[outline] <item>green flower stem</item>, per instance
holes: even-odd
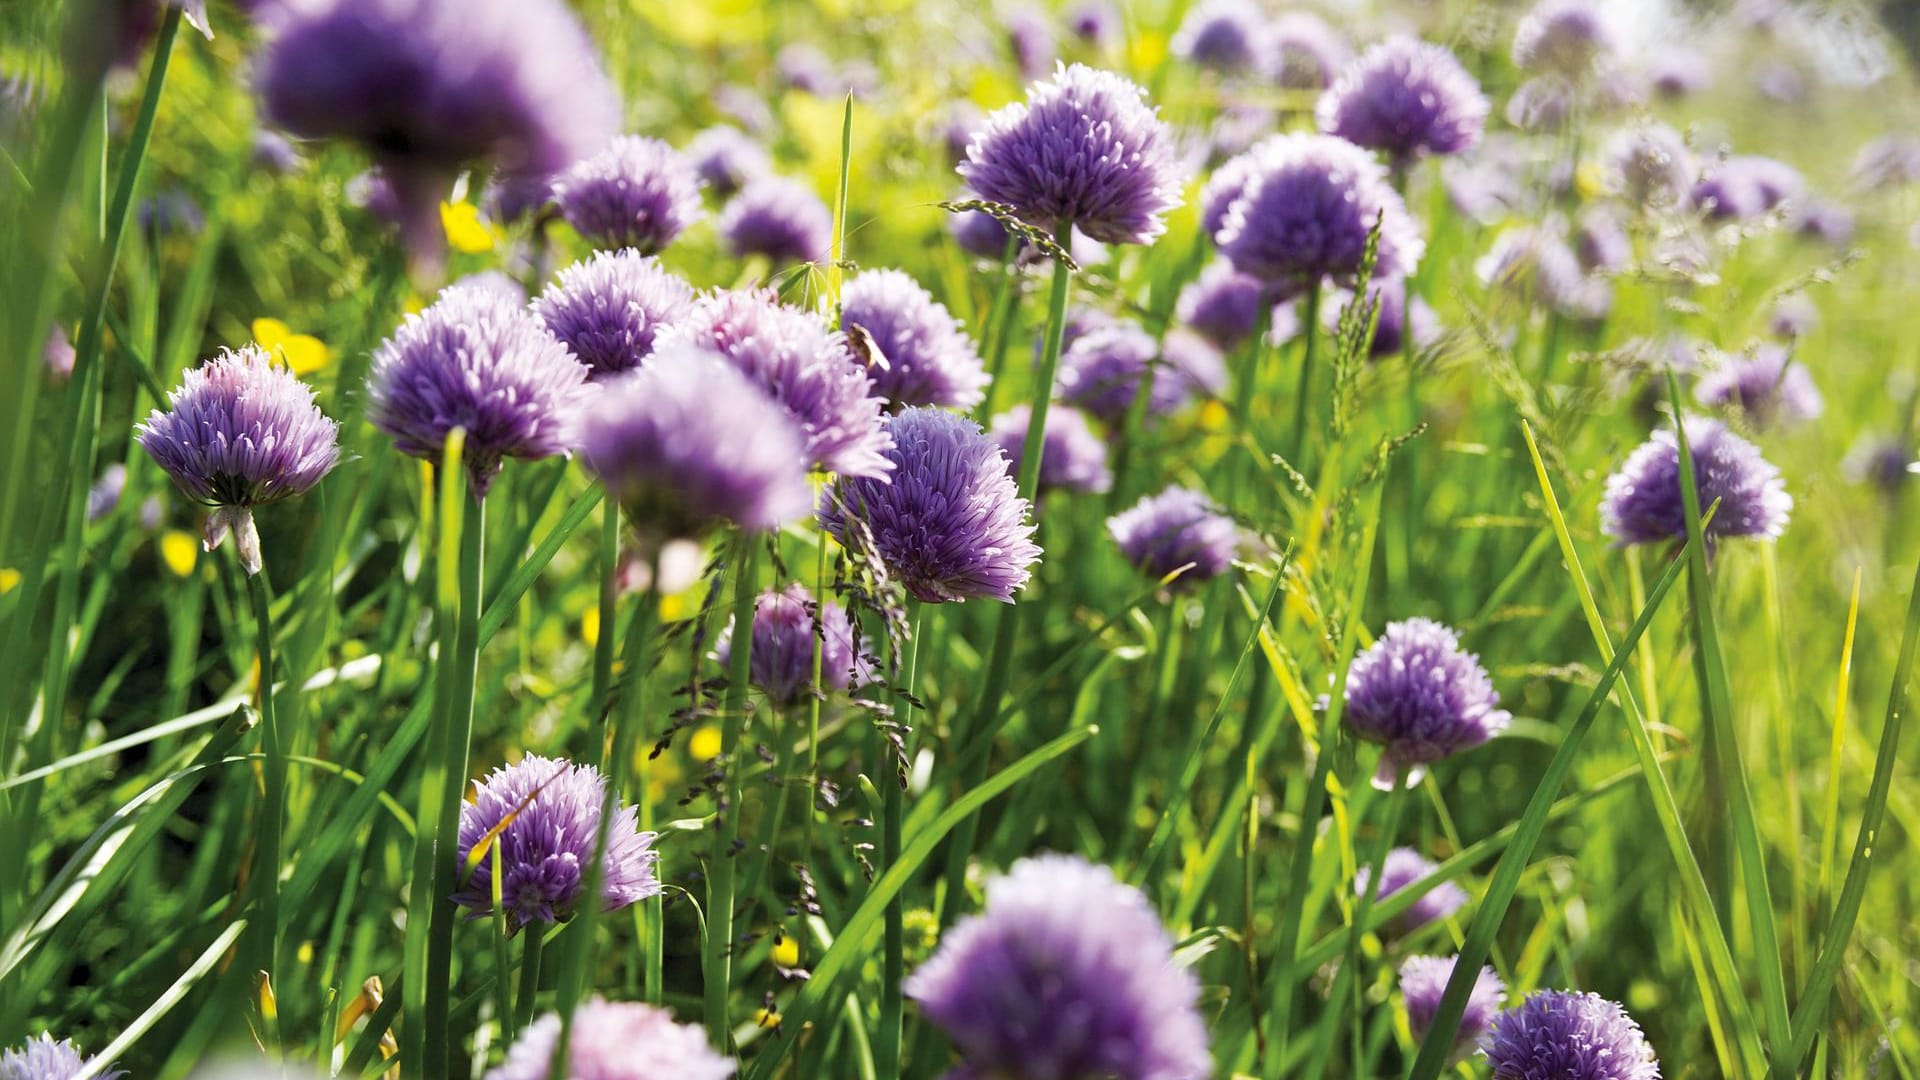
[[[258,822],[253,883],[260,908],[254,935],[258,960],[267,973],[280,972],[279,875],[283,842],[287,776],[287,760],[275,710],[273,637],[270,586],[264,568],[256,574],[246,575],[258,642],[260,734],[263,763],[264,794]]]
[[[905,656],[891,695],[894,722],[900,725],[900,775],[876,777],[882,792],[882,834],[881,867],[883,872],[899,863],[905,822],[903,789],[912,765],[912,727],[906,722],[911,710],[910,700],[916,680],[924,622],[925,604],[909,600],[912,610]],[[876,1076],[900,1076],[903,1017],[904,943],[904,900],[897,892],[889,901],[885,909],[883,974],[879,1029],[875,1041]]]
[[[745,717],[757,582],[758,538],[743,532],[737,539],[732,560],[735,565],[733,624],[728,680],[723,703],[722,755],[725,771],[725,802],[716,821],[720,842],[707,869],[709,888],[706,937],[703,959],[705,1018],[711,1044],[718,1050],[731,1053],[731,1034],[728,1010],[733,938],[735,891],[735,849],[739,833],[742,792],[740,763],[737,759]]]
[[[1313,379],[1319,333],[1319,323],[1323,284],[1319,278],[1309,285],[1304,297],[1302,319],[1304,345],[1296,392],[1294,425],[1290,437],[1291,452],[1289,462],[1294,468],[1303,473],[1307,472],[1305,458],[1311,442],[1308,426],[1311,414],[1310,403],[1312,399]]]

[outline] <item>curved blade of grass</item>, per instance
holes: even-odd
[[[1620,699],[1627,716],[1627,728],[1665,843],[1676,868],[1687,905],[1697,926],[1706,963],[1718,987],[1717,996],[1728,1012],[1743,1050],[1757,1060],[1764,1059],[1759,1034],[1727,940],[1716,916],[1703,872],[1687,838],[1674,792],[1660,765],[1646,719],[1628,681],[1619,685]],[[1590,584],[1586,576],[1531,425],[1522,420],[1522,428],[1554,535],[1558,538],[1562,558],[1601,660],[1611,662],[1616,654]],[[1713,987],[1701,985],[1702,994],[1715,995]]]
[[[1862,904],[1876,844],[1885,813],[1906,709],[1916,653],[1920,648],[1920,568],[1916,569],[1915,581],[1910,598],[1885,721],[1875,762],[1875,767],[1849,868],[1820,952],[1801,995],[1799,1011],[1794,1018],[1790,1056],[1775,1059],[1776,1073],[1804,1059],[1823,1020],[1834,981],[1838,974]]]
[[[1474,981],[1489,952],[1528,863],[1546,827],[1552,806],[1574,763],[1586,735],[1639,640],[1680,575],[1683,563],[1676,559],[1653,587],[1647,607],[1641,612],[1550,761],[1519,822],[1515,834],[1478,903],[1446,989],[1410,1074],[1413,1080],[1435,1080],[1445,1067]]]
[[[898,861],[877,878],[783,1016],[783,1025],[796,1032],[804,1031],[825,1002],[837,999],[836,984],[866,955],[868,938],[875,932],[886,905],[903,888],[908,878],[927,860],[940,840],[963,820],[976,813],[981,807],[1043,766],[1073,750],[1099,732],[1098,726],[1072,730],[1046,743],[966,793],[905,845]],[[791,1038],[772,1043],[747,1073],[745,1080],[762,1080],[770,1075],[794,1042]]]
[[[1712,582],[1708,572],[1702,513],[1690,445],[1680,417],[1684,416],[1676,378],[1668,371],[1666,381],[1680,463],[1679,471],[1688,537],[1686,556],[1698,657],[1706,682],[1704,698],[1716,752],[1707,755],[1718,767],[1728,800],[1736,854],[1745,890],[1765,1027],[1772,1048],[1772,1073],[1781,1080],[1790,1080],[1790,1063],[1784,1058],[1791,1040],[1781,948],[1754,807],[1733,722],[1730,687],[1714,609]]]
[[[1836,683],[1835,709],[1832,723],[1827,797],[1820,850],[1818,888],[1822,903],[1831,895],[1834,863],[1838,855],[1840,780],[1850,693],[1852,660],[1854,652],[1863,571],[1857,566],[1852,579],[1851,594]]]
[[[198,982],[215,967],[247,926],[246,919],[239,919],[222,932],[156,1001],[125,1027],[117,1037],[73,1075],[72,1080],[89,1080],[101,1074],[187,996]]]

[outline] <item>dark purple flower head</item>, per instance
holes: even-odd
[[[1389,624],[1383,636],[1353,660],[1348,673],[1343,721],[1354,736],[1384,747],[1375,785],[1391,788],[1397,773],[1405,773],[1408,786],[1418,783],[1428,764],[1480,745],[1505,730],[1512,716],[1498,707],[1499,697],[1477,656],[1461,649],[1455,631],[1430,619],[1419,617]]]
[[[1724,357],[1717,367],[1701,376],[1696,386],[1696,398],[1702,405],[1737,410],[1756,428],[1767,428],[1781,423],[1790,424],[1817,419],[1824,412],[1824,400],[1805,365],[1791,361],[1790,351],[1784,346],[1769,343],[1759,347],[1750,356]]]
[[[696,134],[685,148],[684,155],[708,190],[723,198],[730,197],[751,181],[770,174],[773,161],[763,146],[737,128],[726,125],[715,125]]]
[[[1232,202],[1214,239],[1220,250],[1240,270],[1261,280],[1286,286],[1306,286],[1325,277],[1348,282],[1359,272],[1370,233],[1379,222],[1380,236],[1374,278],[1402,277],[1414,271],[1425,249],[1416,224],[1387,180],[1383,167],[1365,150],[1335,136],[1296,133],[1271,138],[1250,151],[1246,185]]]
[[[847,282],[842,293],[841,325],[858,354],[869,342],[876,353],[867,355],[866,371],[874,393],[886,400],[890,408],[927,404],[969,411],[982,401],[988,378],[977,349],[957,319],[909,275],[895,269],[863,271]]]
[[[882,414],[884,401],[872,395],[866,372],[840,333],[831,331],[817,315],[780,303],[772,292],[718,291],[698,299],[686,319],[671,329],[669,336],[721,355],[785,407],[804,432],[806,451],[801,464],[846,475],[885,479],[890,444]]]
[[[69,1080],[80,1073],[88,1062],[70,1040],[55,1040],[46,1032],[37,1037],[27,1039],[21,1046],[0,1051],[0,1080]],[[127,1075],[123,1070],[109,1070],[99,1074],[99,1080],[116,1080]]]
[[[1282,88],[1298,90],[1321,90],[1331,85],[1351,56],[1351,49],[1346,39],[1330,24],[1319,16],[1307,11],[1289,10],[1272,17],[1267,23],[1264,35],[1267,75]]]
[[[658,253],[704,214],[698,177],[691,164],[663,140],[625,135],[614,138],[605,148],[562,171],[552,183],[553,197],[563,218],[594,246],[604,249],[633,248],[644,254]]]
[[[1402,36],[1389,39],[1365,51],[1321,98],[1316,111],[1320,130],[1378,151],[1403,168],[1423,154],[1456,155],[1478,144],[1490,107],[1477,82],[1447,48]]]
[[[1201,68],[1229,75],[1246,74],[1257,70],[1265,60],[1263,26],[1266,15],[1249,0],[1201,0],[1188,9],[1171,43],[1173,54]]]
[[[1083,413],[1068,406],[1056,404],[1048,413],[1038,486],[1040,491],[1059,490],[1086,493],[1102,493],[1110,489],[1112,478],[1107,462],[1107,445],[1092,429]],[[1031,418],[1031,408],[1023,404],[997,416],[991,422],[989,433],[1006,456],[1009,475],[1014,475],[1024,449]]]
[[[1024,221],[1050,231],[1069,221],[1094,240],[1106,243],[1148,243],[1164,232],[1164,215],[1181,204],[1182,177],[1169,128],[1144,101],[1144,90],[1118,74],[1077,65],[1059,67],[1052,79],[1029,86],[1027,102],[1011,104],[991,114],[968,147],[968,160],[958,168],[968,185],[985,200],[1010,204]]]
[[[1000,447],[969,419],[935,409],[915,406],[892,416],[888,425],[893,444],[887,455],[893,466],[891,480],[842,476],[823,496],[818,515],[823,528],[849,550],[871,553],[918,599],[930,603],[985,598],[1009,602],[1026,583],[1042,551],[1033,543],[1028,501],[1020,498]]]
[[[750,664],[750,681],[778,705],[792,704],[806,696],[811,685],[816,644],[820,649],[822,690],[829,692],[869,683],[877,674],[874,659],[863,649],[857,649],[848,615],[842,605],[832,600],[817,602],[805,587],[796,582],[785,589],[764,591],[756,601]],[[729,663],[733,627],[729,624],[715,645],[714,658],[723,668]],[[816,639],[816,614],[820,621],[819,635]]]
[[[1542,0],[1518,22],[1511,54],[1515,65],[1523,70],[1578,77],[1588,74],[1597,64],[1610,58],[1618,49],[1617,36],[1603,9],[1587,0]]]
[[[1058,52],[1054,31],[1045,10],[1026,3],[1016,3],[1001,12],[1001,20],[1007,35],[1007,42],[1021,78],[1029,81],[1040,78],[1056,60]]]
[[[1470,898],[1461,886],[1450,880],[1439,883],[1423,893],[1388,925],[1396,936],[1406,936],[1434,921],[1447,918],[1465,906]],[[1374,897],[1376,904],[1431,875],[1439,868],[1412,848],[1401,847],[1390,850],[1381,867],[1381,885]],[[1360,866],[1355,883],[1356,895],[1364,895],[1371,875],[1369,866]]]
[[[513,303],[494,289],[457,286],[445,289],[431,306],[407,319],[375,352],[368,383],[370,421],[393,438],[400,452],[437,462],[449,433],[456,427],[465,429],[464,457],[475,492],[483,497],[506,457],[537,459],[565,453],[571,448],[572,420],[581,403],[588,371],[526,305]]]
[[[574,1012],[568,1046],[570,1078],[581,1080],[727,1080],[735,1074],[736,1063],[712,1050],[701,1027],[675,1023],[667,1009],[639,1003],[609,1002],[597,997],[581,1002]],[[505,1060],[486,1074],[485,1080],[548,1080],[563,1025],[558,1013],[547,1013],[525,1029],[507,1053]]]
[[[621,112],[617,94],[602,70],[590,38],[563,0],[300,0],[272,5],[262,13],[271,38],[257,62],[257,85],[264,113],[277,126],[299,137],[348,139],[364,145],[393,184],[402,205],[410,242],[439,244],[437,206],[458,170],[470,162],[487,161],[507,175],[548,176],[601,147],[615,133]]]
[[[1143,377],[1152,372],[1147,408],[1148,417],[1160,417],[1178,410],[1200,393],[1215,393],[1224,382],[1224,371],[1217,352],[1196,335],[1187,337],[1179,350],[1163,348],[1149,333],[1129,321],[1095,329],[1078,337],[1061,357],[1056,392],[1060,399],[1111,425],[1120,425],[1132,407]]]
[[[1065,17],[1067,28],[1081,41],[1096,48],[1104,48],[1117,41],[1125,26],[1122,13],[1111,0],[1077,0],[1067,11]]]
[[[1238,348],[1254,335],[1263,304],[1271,307],[1270,289],[1257,279],[1241,273],[1228,261],[1218,260],[1208,265],[1197,278],[1182,289],[1176,305],[1176,315],[1180,321],[1222,349],[1230,351]]]
[[[141,446],[189,497],[214,509],[204,528],[205,547],[211,552],[233,531],[243,566],[252,574],[261,568],[258,536],[251,509],[302,494],[318,483],[338,462],[338,426],[314,405],[314,393],[289,370],[275,365],[263,349],[250,345],[236,351],[225,351],[184,375],[182,384],[169,394],[166,411],[156,409],[136,428]]]
[[[1610,187],[1635,205],[1652,208],[1672,206],[1681,202],[1693,188],[1697,170],[1693,154],[1682,135],[1669,126],[1654,121],[1618,132],[1609,143],[1606,156]]]
[[[43,367],[49,382],[57,386],[65,384],[71,377],[77,358],[76,350],[63,327],[55,323],[49,330],[42,352]]]
[[[1023,1080],[1201,1080],[1213,1074],[1206,1029],[1197,1008],[1199,981],[1173,958],[1173,942],[1142,892],[1116,881],[1111,871],[1071,856],[1048,855],[1019,860],[1006,876],[989,881],[984,911],[962,920],[944,936],[938,951],[905,982],[905,992],[958,1049],[964,1063],[960,1078],[1017,1077]]]
[[[1405,308],[1406,293],[1404,283],[1397,279],[1369,285],[1367,295],[1378,307],[1374,334],[1370,346],[1370,357],[1379,358],[1401,355],[1405,348],[1408,325]],[[1411,325],[1414,347],[1423,349],[1439,338],[1441,331],[1438,317],[1422,298],[1415,296],[1413,300]],[[1324,327],[1330,331],[1336,328],[1343,309],[1353,302],[1353,293],[1343,290],[1324,300],[1321,307]]]
[[[554,281],[533,301],[533,309],[549,330],[590,371],[589,380],[599,380],[636,368],[652,353],[657,336],[665,328],[687,316],[694,303],[694,290],[682,279],[664,269],[656,259],[630,250],[601,252],[561,270]]]
[[[1701,513],[1718,502],[1719,508],[1705,526],[1709,540],[1746,537],[1774,540],[1784,532],[1793,506],[1777,468],[1763,458],[1758,448],[1714,420],[1689,416],[1685,422]],[[1650,440],[1637,448],[1608,480],[1600,507],[1602,531],[1622,545],[1683,541],[1687,535],[1677,441],[1672,429],[1656,431]]]
[[[124,493],[127,477],[127,469],[123,463],[116,462],[106,465],[89,489],[87,500],[86,518],[89,523],[95,523],[106,517],[116,509]]]
[[[1545,990],[1530,994],[1520,1005],[1493,1018],[1484,1052],[1491,1065],[1493,1080],[1560,1080],[1576,1076],[1582,1080],[1658,1080],[1660,1073],[1655,1055],[1639,1027],[1621,1005],[1591,993]]]
[[[789,413],[725,360],[680,343],[665,342],[640,369],[603,383],[579,421],[582,461],[624,508],[643,535],[662,538],[697,537],[723,521],[751,531],[768,531],[804,516],[811,507],[804,434]]]
[[[554,213],[553,194],[554,174],[497,174],[489,179],[480,197],[480,204],[485,214],[496,223],[508,224],[528,219],[543,223]]]
[[[1431,1026],[1447,984],[1457,964],[1458,957],[1443,957],[1416,955],[1405,960],[1399,969],[1398,976],[1411,1033],[1416,1041],[1423,1039]],[[1491,966],[1483,966],[1476,978],[1455,1036],[1456,1053],[1463,1053],[1479,1045],[1504,1001],[1505,985]]]
[[[513,931],[535,923],[564,922],[574,915],[597,844],[606,792],[604,779],[594,767],[528,754],[520,762],[494,771],[486,780],[474,782],[474,800],[462,804],[457,850],[461,886],[452,899],[479,915],[491,913],[493,859],[500,858],[501,900]],[[634,807],[621,806],[609,826],[601,884],[602,910],[618,910],[662,891],[654,873],[658,855],[651,849],[657,834],[638,832]],[[495,836],[469,874],[467,870],[474,847],[511,817],[511,823]]]
[[[1189,488],[1174,486],[1142,499],[1133,506],[1108,520],[1108,530],[1126,560],[1148,577],[1157,579],[1191,564],[1174,585],[1187,589],[1230,570],[1240,541],[1239,527],[1204,495]]]
[[[1691,202],[1712,219],[1746,221],[1776,209],[1781,203],[1798,198],[1804,189],[1804,179],[1791,167],[1774,159],[1758,156],[1736,156],[1724,160],[1705,170],[1691,191]]]
[[[764,255],[778,267],[791,263],[823,263],[829,256],[833,224],[833,213],[812,189],[798,181],[768,176],[750,180],[726,206],[716,226],[734,256]]]

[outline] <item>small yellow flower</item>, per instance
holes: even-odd
[[[782,933],[773,946],[770,954],[773,963],[779,967],[788,968],[795,968],[800,963],[800,948],[798,939],[792,935]]]
[[[1215,400],[1209,400],[1203,406],[1199,418],[1200,426],[1204,429],[1210,431],[1220,431],[1226,427],[1229,416],[1227,408],[1223,403]]]
[[[284,362],[295,374],[304,376],[323,369],[331,360],[330,349],[319,339],[311,335],[294,333],[284,321],[263,316],[252,321],[251,330],[254,339],[268,354]]]
[[[755,1018],[757,1026],[766,1029],[777,1027],[781,1019],[779,1012],[764,1008],[756,1010]]]
[[[582,615],[580,619],[580,636],[589,647],[597,645],[600,629],[600,613],[598,607],[589,607]]]
[[[22,576],[16,568],[0,568],[0,595],[4,595],[19,586]]]
[[[449,244],[456,251],[468,254],[477,254],[492,251],[499,240],[499,231],[482,219],[478,207],[468,202],[449,203],[443,201],[440,206],[441,221]]]
[[[1575,178],[1577,194],[1582,201],[1592,200],[1604,192],[1604,182],[1602,169],[1598,163],[1590,161],[1582,164],[1577,170]]]
[[[1168,53],[1168,44],[1166,38],[1157,32],[1147,31],[1135,36],[1131,44],[1131,64],[1136,71],[1152,71],[1161,66],[1166,60]]]
[[[190,575],[196,566],[200,548],[200,541],[191,534],[180,530],[169,530],[160,537],[159,552],[166,567],[177,576],[185,578]]]
[[[702,761],[710,760],[719,755],[723,745],[723,737],[719,728],[713,725],[705,725],[696,730],[690,739],[689,752],[694,759]]]

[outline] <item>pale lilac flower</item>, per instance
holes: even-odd
[[[1454,155],[1472,148],[1479,142],[1490,107],[1477,82],[1447,48],[1400,35],[1366,50],[1321,98],[1316,111],[1320,130],[1382,153],[1400,170],[1424,155]]]
[[[1517,1007],[1494,1017],[1483,1053],[1492,1066],[1492,1080],[1553,1080],[1575,1076],[1583,1080],[1658,1080],[1660,1073],[1655,1055],[1639,1027],[1623,1007],[1596,994],[1544,989],[1529,996]]]
[[[574,1012],[568,1046],[570,1080],[727,1080],[735,1074],[736,1063],[710,1049],[703,1028],[676,1023],[666,1009],[638,1003],[609,1002],[597,997],[581,1002]],[[527,1027],[507,1053],[503,1062],[486,1073],[486,1080],[548,1080],[563,1025],[558,1013],[547,1013]]]
[[[1498,707],[1500,698],[1477,656],[1462,649],[1455,631],[1433,620],[1418,617],[1389,624],[1380,638],[1352,661],[1346,683],[1343,722],[1355,737],[1383,745],[1383,754],[1374,779],[1377,787],[1390,788],[1399,774],[1410,788],[1422,779],[1427,765],[1483,744],[1506,729],[1512,716]]]
[[[824,262],[829,256],[833,224],[833,213],[812,189],[797,181],[775,177],[761,177],[749,181],[725,207],[716,227],[734,256],[764,255],[776,265]]]
[[[1416,1040],[1424,1039],[1437,1012],[1447,984],[1457,964],[1458,956],[1444,957],[1417,955],[1406,959],[1399,968],[1398,977],[1411,1033]],[[1505,998],[1505,984],[1490,966],[1483,966],[1476,977],[1455,1035],[1456,1054],[1463,1053],[1479,1045]]]
[[[561,270],[554,281],[533,302],[533,309],[553,336],[570,349],[576,359],[588,367],[590,380],[600,380],[638,367],[652,353],[659,333],[690,313],[694,302],[693,287],[662,267],[656,259],[630,250],[601,252]]]
[[[866,371],[874,392],[894,408],[927,404],[969,411],[983,399],[988,377],[976,346],[957,319],[910,276],[896,269],[864,270],[846,283],[842,295],[841,325],[857,353],[866,352]]]
[[[1040,492],[1059,490],[1094,494],[1107,492],[1112,484],[1106,444],[1093,430],[1083,413],[1067,405],[1054,405],[1048,412],[1038,484]],[[993,418],[988,433],[1000,446],[1006,457],[1009,475],[1015,475],[1030,429],[1031,407],[1023,404]]]

